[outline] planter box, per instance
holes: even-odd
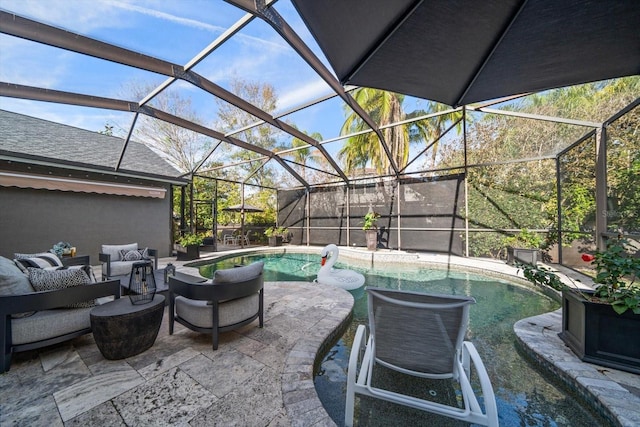
[[[370,230],[365,230],[366,241],[367,245],[367,249],[371,251],[376,251],[377,247],[378,239],[377,229],[368,229]]]
[[[562,332],[558,335],[582,361],[640,374],[640,339],[640,315],[633,314],[630,310],[621,315],[617,314],[610,305],[591,302],[586,300],[577,292],[569,290],[563,290],[562,297]]]
[[[177,260],[184,261],[199,259],[200,254],[199,253],[199,245],[189,245],[185,247],[175,243],[174,248],[177,254]]]
[[[539,249],[529,249],[509,247],[507,249],[507,263],[513,265],[517,261],[523,263],[530,264],[535,266],[537,264],[539,256]]]
[[[283,237],[281,236],[272,236],[268,238],[268,242],[269,246],[274,247],[278,246],[282,246],[283,241]]]

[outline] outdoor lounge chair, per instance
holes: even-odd
[[[154,263],[154,270],[157,270],[158,260],[158,254],[157,250],[148,248],[140,249],[137,243],[120,245],[102,245],[99,255],[99,259],[102,267],[102,276],[103,280],[107,280],[117,276],[130,275],[133,264],[143,259],[152,259]]]
[[[263,262],[257,262],[247,266],[215,271],[213,280],[203,283],[190,280],[183,275],[179,277],[173,276],[169,278],[169,333],[173,334],[175,321],[194,331],[211,334],[213,351],[218,348],[219,333],[236,329],[259,319],[259,327],[263,327]]]
[[[365,325],[360,325],[357,329],[350,356],[348,369],[345,425],[353,426],[354,402],[356,393],[471,423],[492,426],[498,426],[497,409],[493,389],[487,373],[474,345],[464,339],[469,319],[469,306],[476,301],[472,298],[463,296],[426,294],[373,288],[367,287],[370,336],[365,345]],[[457,381],[462,394],[463,407],[451,406],[418,396],[411,396],[381,388],[384,384],[372,384],[372,379],[377,365],[408,375],[435,380]],[[470,383],[470,370],[472,363],[478,376],[485,407],[484,413]],[[361,357],[360,371],[356,370]]]

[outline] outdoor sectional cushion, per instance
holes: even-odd
[[[28,278],[16,265],[13,260],[2,257],[0,257],[0,295],[11,295],[26,294],[34,292],[34,290]]]
[[[139,261],[117,261],[115,262],[111,262],[111,276],[127,275],[131,273],[132,264]]]
[[[219,327],[229,326],[244,321],[257,313],[259,309],[259,294],[256,294],[226,302],[219,304]],[[207,304],[207,301],[198,301],[179,296],[175,298],[175,308],[177,316],[196,326],[204,328],[212,328],[212,306]]]
[[[29,317],[11,320],[12,344],[16,345],[41,341],[88,328],[90,328],[90,317],[89,313],[92,308],[79,308],[75,309],[63,309],[45,310],[37,312]]]

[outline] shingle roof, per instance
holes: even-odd
[[[52,162],[83,164],[89,166],[96,166],[101,169],[107,168],[114,169],[117,163],[124,143],[123,139],[12,112],[0,110],[0,153],[17,157],[32,156],[48,159]],[[182,174],[172,166],[159,155],[142,143],[130,141],[128,145],[121,165],[119,170],[172,178],[178,177]]]

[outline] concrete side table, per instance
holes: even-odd
[[[164,313],[165,299],[163,295],[155,295],[153,301],[145,304],[137,305],[132,304],[128,298],[121,298],[94,308],[90,311],[91,326],[96,344],[105,358],[112,360],[122,359],[142,353],[151,347],[154,343],[159,331]]]

